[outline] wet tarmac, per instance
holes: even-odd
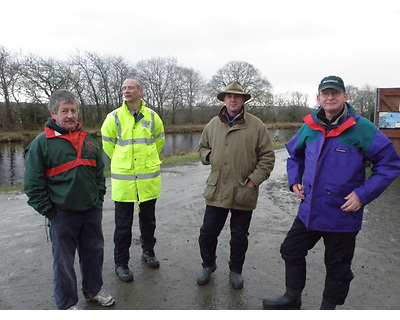
[[[199,162],[189,163],[162,169],[163,191],[157,203],[156,253],[161,265],[159,269],[151,269],[142,264],[140,255],[138,219],[135,212],[130,266],[135,278],[132,283],[124,283],[117,279],[114,272],[113,255],[114,205],[108,192],[104,206],[103,228],[105,240],[104,289],[114,296],[116,304],[108,310],[262,310],[262,298],[279,296],[284,291],[284,265],[279,253],[279,247],[296,214],[298,201],[287,188],[285,170],[286,151],[280,150],[276,152],[276,166],[270,179],[261,186],[258,206],[254,213],[250,229],[249,246],[243,273],[245,284],[242,290],[232,289],[229,284],[229,222],[219,237],[217,268],[209,285],[201,286],[196,285],[196,277],[201,268],[201,262],[197,240],[204,213],[204,200],[202,194],[207,176],[210,169]],[[47,241],[44,219],[26,204],[26,195],[16,192],[0,194],[1,213],[0,250],[0,310],[56,310],[53,293],[51,243]],[[346,304],[337,308],[344,310],[400,310],[400,241],[399,187],[395,185],[382,195],[380,199],[367,206],[363,231],[359,235],[353,266],[355,275]],[[323,246],[320,242],[308,255],[308,274],[307,285],[303,293],[303,309],[310,310],[318,309],[321,301],[325,274],[323,262]],[[86,310],[105,310],[96,304],[86,302],[81,292],[79,307]],[[78,262],[76,262],[77,276],[80,283]]]

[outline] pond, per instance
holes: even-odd
[[[24,167],[23,154],[26,143],[0,143],[0,187],[14,186],[22,184],[23,182]],[[201,133],[185,133],[183,134],[167,134],[166,136],[164,148],[162,154],[166,156],[170,156],[178,152],[186,152],[196,150],[199,139],[200,139]],[[270,129],[269,131],[272,139],[275,141],[288,141],[294,134],[298,130],[294,129]],[[106,169],[109,170],[109,158],[103,153],[103,158],[106,165]]]

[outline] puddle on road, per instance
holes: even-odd
[[[170,170],[162,170],[161,173],[162,176],[176,177],[177,176],[183,176],[183,173],[178,171]]]

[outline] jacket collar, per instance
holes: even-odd
[[[342,132],[355,125],[360,116],[356,114],[354,108],[350,104],[346,103],[345,106],[346,112],[345,110],[340,114],[336,120],[340,119],[340,123],[339,121],[335,121],[337,124],[328,128],[328,125],[321,120],[317,115],[319,110],[313,110],[312,114],[307,115],[303,118],[304,122],[314,130],[319,130],[323,132],[327,137],[331,137],[336,136],[342,133]]]
[[[137,114],[141,113],[141,112],[146,105],[146,103],[142,98],[141,103],[141,105],[140,105],[138,110],[136,111]],[[130,113],[133,115],[135,112],[131,111],[128,107],[126,100],[124,100],[122,106],[123,107]]]
[[[324,113],[322,107],[320,107],[317,109],[312,111],[312,116],[315,122],[316,122],[328,129],[337,126],[346,121],[349,117],[353,117],[356,121],[361,116],[356,113],[356,112],[353,106],[346,102],[344,106],[344,108],[340,114],[332,119],[330,123],[330,127],[324,120],[326,118]]]
[[[226,106],[225,106],[223,107],[222,107],[218,114],[218,116],[221,121],[222,122],[227,124],[230,126],[232,126],[236,124],[241,124],[245,123],[245,110],[244,105],[240,113],[238,114],[234,117],[233,118],[228,114]]]
[[[78,122],[76,127],[74,131],[69,131],[61,127],[57,124],[53,118],[49,118],[45,125],[45,129],[46,135],[47,138],[51,138],[63,135],[71,134],[73,132],[80,131],[82,130],[82,126],[80,122]]]

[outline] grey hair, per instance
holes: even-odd
[[[80,104],[78,99],[75,94],[68,90],[64,89],[60,89],[53,92],[49,100],[48,106],[47,107],[49,111],[53,111],[55,113],[59,112],[58,111],[60,102],[63,102],[69,104],[74,104],[76,105],[78,109]]]
[[[138,88],[138,89],[142,89],[142,90],[144,89],[143,82],[137,78],[128,76],[125,80],[131,79],[136,81]]]

